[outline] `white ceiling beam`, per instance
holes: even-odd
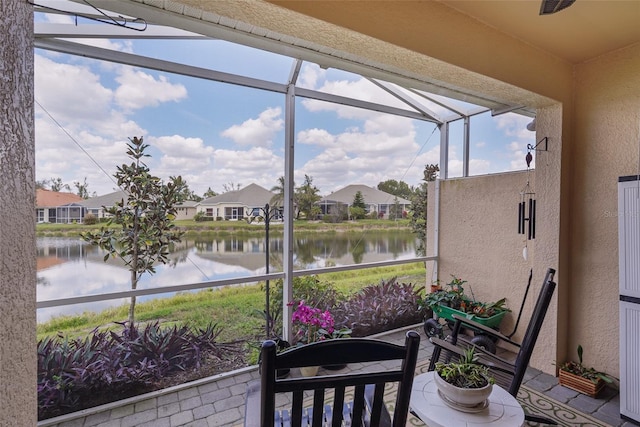
[[[81,38],[135,39],[208,39],[208,37],[198,34],[175,28],[151,25],[147,26],[146,31],[136,31],[126,27],[110,25],[90,24],[82,24],[81,25],[53,23],[37,22],[34,25],[34,38],[64,38],[68,39]]]

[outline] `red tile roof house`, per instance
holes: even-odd
[[[81,197],[73,193],[59,192],[41,189],[36,189],[36,218],[38,223],[63,223],[82,222],[84,215],[84,209],[79,203],[83,201]]]

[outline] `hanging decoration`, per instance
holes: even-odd
[[[518,207],[518,234],[526,235],[525,244],[522,254],[524,259],[527,260],[527,241],[535,238],[536,203],[535,194],[530,184],[530,168],[533,157],[532,152],[536,148],[528,144],[528,151],[525,159],[527,166],[527,181],[525,186],[520,193],[520,201]]]

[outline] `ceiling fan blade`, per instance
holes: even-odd
[[[572,5],[576,0],[542,0],[540,12],[539,15],[547,15],[555,13],[564,9]]]

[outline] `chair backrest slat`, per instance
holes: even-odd
[[[555,273],[554,269],[548,268],[542,287],[537,300],[529,323],[516,358],[514,377],[509,387],[509,393],[516,396],[522,382],[528,366],[538,337],[541,329],[556,286],[556,284],[553,280]]]
[[[331,417],[332,417],[332,427],[339,427],[342,425],[343,413],[343,409],[345,401],[345,393],[346,389],[343,385],[334,389],[334,398]]]
[[[353,409],[352,416],[353,414],[352,427],[362,427],[362,419],[365,403],[364,399],[365,385],[359,385],[355,387],[353,405]]]
[[[394,407],[394,425],[405,426],[409,405],[409,397],[417,360],[420,337],[415,331],[407,332],[404,346],[373,339],[355,338],[328,340],[294,348],[276,355],[275,343],[268,341],[263,344],[261,352],[260,426],[264,427],[273,425],[276,411],[275,397],[276,393],[292,393],[290,413],[292,426],[300,426],[302,422],[308,422],[313,426],[322,427],[330,425],[336,427],[344,425],[363,426],[391,425],[391,420],[384,401],[385,384],[398,383],[398,394]],[[302,378],[298,377],[278,379],[275,374],[277,369],[292,368],[308,366],[390,361],[397,360],[400,365],[400,369],[378,369],[372,372],[345,373]],[[312,408],[307,413],[304,408],[305,401],[305,391],[313,391]],[[348,404],[346,400],[353,391],[353,402]],[[332,402],[327,403],[330,394]]]
[[[294,391],[293,394],[292,404],[291,411],[291,417],[292,425],[297,426],[301,424],[302,417],[303,403],[303,391]]]

